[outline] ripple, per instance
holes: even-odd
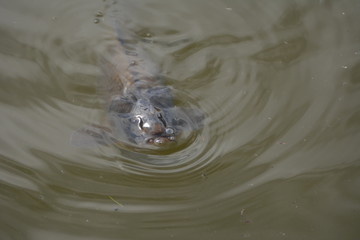
[[[78,149],[69,145],[68,140],[72,131],[87,123],[102,123],[105,114],[102,97],[97,89],[99,70],[97,59],[109,45],[116,43],[113,30],[107,20],[106,2],[82,1],[66,2],[61,1],[26,7],[26,2],[12,10],[10,1],[0,7],[6,19],[0,22],[2,30],[0,97],[2,121],[0,127],[1,191],[3,236],[10,238],[32,239],[93,237],[98,239],[137,238],[190,238],[252,237],[260,239],[275,238],[286,229],[291,237],[306,229],[313,229],[318,238],[328,239],[337,234],[355,232],[358,181],[359,103],[359,69],[356,6],[335,1],[274,3],[267,1],[254,2],[184,1],[133,1],[125,18],[130,19],[126,26],[144,39],[138,43],[162,69],[161,75],[167,84],[173,88],[179,103],[186,107],[200,109],[206,116],[204,126],[196,131],[189,143],[173,151],[158,153],[111,147],[100,146],[88,149]],[[313,228],[320,220],[325,227]],[[335,225],[334,231],[324,228]],[[287,223],[290,217],[296,222]],[[94,17],[100,20],[94,25]]]

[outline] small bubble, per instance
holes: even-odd
[[[203,172],[201,175],[202,178],[207,178],[207,174]]]
[[[166,128],[165,133],[166,131],[166,134],[170,135],[174,133],[174,130],[171,128]]]
[[[241,235],[243,236],[241,237],[246,238],[250,238],[251,236],[252,235],[248,233],[245,233]]]
[[[154,142],[156,145],[160,145],[164,144],[164,140],[161,138],[156,138],[154,141]]]
[[[342,66],[343,69],[347,69],[349,67],[345,65]]]
[[[244,215],[245,209],[241,209],[240,215],[242,215],[240,216]]]
[[[97,24],[98,23],[101,21],[97,18],[96,17],[93,21],[93,23]]]
[[[98,10],[95,16],[98,17],[103,17],[104,16],[103,12],[99,10],[99,12]]]

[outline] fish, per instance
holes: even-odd
[[[140,37],[129,29],[124,28],[120,22],[115,20],[116,43],[109,45],[104,53],[99,59],[99,65],[103,76],[100,84],[105,101],[105,106],[107,122],[107,126],[96,124],[89,124],[73,132],[70,140],[71,144],[76,146],[113,145],[135,149],[144,149],[159,150],[181,145],[189,145],[196,136],[196,132],[203,126],[204,114],[196,107],[184,107],[179,102],[187,100],[182,98],[180,101],[176,101],[173,87],[165,84],[160,74],[158,65],[151,59],[142,46]]]

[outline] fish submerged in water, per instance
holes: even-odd
[[[105,127],[93,124],[84,127],[74,132],[71,137],[71,144],[78,146],[93,146],[94,144],[109,145],[113,144],[128,147],[134,146],[137,149],[166,149],[175,145],[188,145],[194,139],[196,130],[202,127],[203,115],[197,108],[187,108],[176,105],[174,99],[174,92],[172,88],[163,84],[163,82],[160,78],[158,69],[134,40],[138,37],[130,32],[122,31],[118,36],[118,41],[114,45],[109,47],[105,57],[101,57],[100,64],[104,77],[102,84],[103,93],[106,101],[107,119],[110,127]]]

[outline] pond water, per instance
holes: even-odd
[[[115,4],[128,28],[146,40],[139,43],[161,67],[161,74],[174,89],[206,113],[206,119],[194,142],[180,151],[167,154],[147,154],[106,146],[79,148],[69,144],[70,134],[85,124],[101,122],[105,112],[97,87],[100,74],[98,58],[112,39],[113,30],[108,21],[110,1],[88,0],[18,0],[0,2],[0,135],[0,239],[60,239],[77,240],[88,239],[285,239],[360,239],[360,38],[360,1],[355,1],[221,0],[175,1],[153,0],[120,1]]]

